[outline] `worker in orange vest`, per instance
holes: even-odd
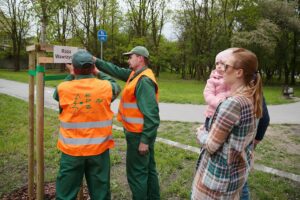
[[[149,52],[144,46],[138,46],[125,54],[128,58],[129,69],[121,68],[113,64],[100,59],[94,58],[96,62],[96,65],[100,70],[126,82],[122,95],[119,107],[118,120],[122,122],[126,137],[127,145],[126,164],[127,178],[132,194],[132,198],[135,200],[144,200],[148,199],[155,200],[160,199],[159,185],[154,154],[154,145],[160,120],[158,102],[158,85],[152,70],[147,67],[149,62]]]
[[[59,113],[60,126],[57,147],[62,152],[61,156],[60,167],[56,183],[56,199],[75,199],[82,183],[83,175],[85,175],[88,188],[91,199],[103,200],[111,198],[110,189],[110,160],[109,149],[114,147],[114,142],[112,136],[112,125],[113,113],[110,107],[111,103],[118,95],[120,91],[119,85],[109,76],[95,68],[95,64],[92,55],[85,51],[79,51],[73,55],[72,61],[72,65],[67,65],[71,75],[68,76],[66,81],[58,85],[53,97],[59,102],[60,114]]]

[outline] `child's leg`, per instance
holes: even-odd
[[[200,148],[200,152],[196,165],[196,170],[197,170],[200,164],[202,158],[203,152],[204,154],[204,150],[201,146]]]
[[[208,127],[209,129],[208,125],[209,126],[210,117],[206,117],[204,126],[206,131],[208,131]]]

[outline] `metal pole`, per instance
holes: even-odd
[[[29,105],[28,112],[28,118],[29,122],[28,137],[28,196],[30,200],[34,198],[34,148],[34,78],[35,80],[34,75],[30,75],[29,78],[29,102],[28,107]],[[34,70],[35,68],[35,52],[33,51],[34,52],[29,52],[29,70]]]
[[[101,40],[100,44],[101,42],[101,59],[103,59],[103,42]]]
[[[44,198],[44,72],[40,68],[39,70],[37,66],[37,93],[36,114],[36,133],[37,155],[37,199],[39,200],[43,200]],[[39,52],[37,55],[37,60],[38,67],[40,64],[38,59],[43,54]]]

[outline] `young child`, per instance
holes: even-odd
[[[229,96],[230,92],[230,88],[225,85],[223,80],[224,68],[224,63],[226,59],[227,58],[228,58],[232,50],[231,49],[227,49],[223,51],[219,53],[218,53],[215,59],[215,68],[216,69],[211,72],[210,77],[207,81],[203,94],[206,102],[207,103],[207,107],[205,113],[206,118],[204,127],[207,131],[208,129],[208,123],[210,119],[214,113],[219,103]]]
[[[205,126],[200,126],[197,130],[197,138],[200,144],[204,144],[208,135],[208,124],[216,109],[220,102],[224,100],[225,98],[229,96],[230,92],[230,88],[225,85],[223,81],[224,67],[224,63],[225,61],[229,56],[233,50],[234,49],[227,49],[223,51],[222,51],[216,55],[215,60],[215,68],[216,69],[211,72],[210,77],[207,81],[203,94],[206,102],[207,103],[207,107],[205,113],[206,119],[204,125]],[[196,168],[197,170],[200,160],[201,156],[201,152],[198,160]]]

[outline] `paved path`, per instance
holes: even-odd
[[[204,105],[177,104],[170,103],[160,103],[159,106],[160,110],[160,114],[161,120],[179,121],[188,122],[201,122],[201,124],[205,120],[203,115],[205,107]],[[271,124],[300,124],[300,102],[288,104],[280,105],[269,105],[268,107],[270,116]],[[28,84],[19,82],[2,79],[0,79],[0,93],[6,94],[28,101]],[[56,109],[58,108],[57,102],[52,98],[54,88],[45,87],[45,107]],[[112,105],[112,110],[116,113],[118,108],[119,100],[115,100]]]

